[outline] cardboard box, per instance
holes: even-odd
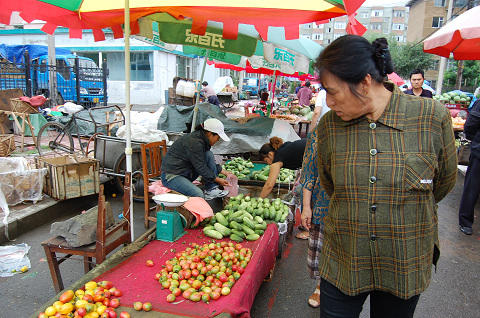
[[[237,90],[238,92],[237,87],[226,87],[225,90],[227,92],[235,92],[236,94]]]
[[[36,157],[36,162],[37,168],[47,168],[48,172],[44,185],[44,192],[56,200],[62,200],[99,193],[99,161],[96,159],[72,155],[63,156],[50,158],[40,157]]]

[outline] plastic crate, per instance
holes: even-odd
[[[71,155],[67,155],[50,158],[39,157],[35,158],[37,168],[48,168],[48,173],[44,185],[44,192],[56,200],[62,200],[96,194],[99,192],[100,183],[99,172],[99,161],[95,159]]]

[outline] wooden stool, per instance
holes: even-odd
[[[35,147],[37,147],[37,142],[35,137],[34,128],[30,120],[29,113],[21,113],[10,111],[0,110],[0,127],[2,131],[2,134],[5,134],[3,123],[8,116],[12,116],[15,124],[19,131],[20,131],[21,137],[21,151],[23,152],[25,136],[25,121],[29,126]],[[22,122],[20,123],[17,117],[21,118]]]
[[[127,172],[125,179],[123,203],[123,219],[106,229],[106,206],[103,185],[100,186],[97,225],[96,242],[88,245],[77,247],[70,246],[66,240],[60,236],[52,237],[41,243],[44,248],[56,293],[64,289],[63,283],[59,267],[60,264],[74,255],[79,255],[83,257],[84,269],[85,273],[88,273],[92,267],[92,258],[95,258],[95,263],[99,264],[103,262],[108,254],[122,244],[127,244],[131,243],[130,221],[130,210],[131,173]],[[63,256],[57,256],[57,253],[66,255]]]

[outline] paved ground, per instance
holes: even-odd
[[[479,269],[480,259],[480,229],[478,221],[474,224],[472,237],[461,233],[458,226],[458,207],[463,188],[463,175],[459,172],[457,183],[454,189],[439,205],[438,213],[441,250],[441,257],[436,270],[432,270],[432,282],[428,290],[421,296],[415,317],[419,318],[480,317],[480,273]],[[0,318],[21,318],[29,316],[55,295],[44,253],[40,242],[50,237],[49,231],[51,223],[67,219],[77,214],[88,207],[96,204],[97,197],[86,197],[57,203],[47,199],[43,200],[36,205],[28,204],[19,206],[11,217],[16,218],[19,231],[26,229],[24,233],[14,237],[15,241],[3,243],[2,245],[25,243],[32,247],[28,255],[32,266],[27,273],[7,278],[0,278]],[[251,311],[254,318],[274,317],[285,318],[296,317],[319,317],[319,310],[308,307],[306,300],[315,287],[315,282],[308,277],[306,266],[306,241],[291,238],[287,240],[282,258],[277,261],[272,281],[263,283],[257,295]],[[83,277],[83,266],[80,260],[72,260],[61,264],[61,272],[66,287]],[[143,232],[143,204],[134,203],[134,227],[135,237],[139,237]],[[112,198],[113,188],[107,183],[106,191],[107,199],[114,204],[114,211],[119,211],[119,197]],[[367,303],[360,317],[364,318],[369,316],[369,307]],[[480,208],[477,204],[477,216]]]

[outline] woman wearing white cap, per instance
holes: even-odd
[[[225,141],[230,141],[229,137],[225,134],[222,122],[214,118],[209,118],[204,123],[195,127],[195,131],[182,136],[170,147],[162,161],[161,168],[162,172],[161,176],[163,185],[173,190],[185,195],[195,197],[201,197],[207,200],[226,196],[229,192],[226,190],[220,190],[217,186],[229,186],[229,183],[224,179],[218,177],[219,173],[226,175],[232,174],[231,172],[223,170],[221,166],[215,163],[214,154],[209,150],[213,145],[221,139]],[[205,182],[205,193],[191,182],[201,176]]]

